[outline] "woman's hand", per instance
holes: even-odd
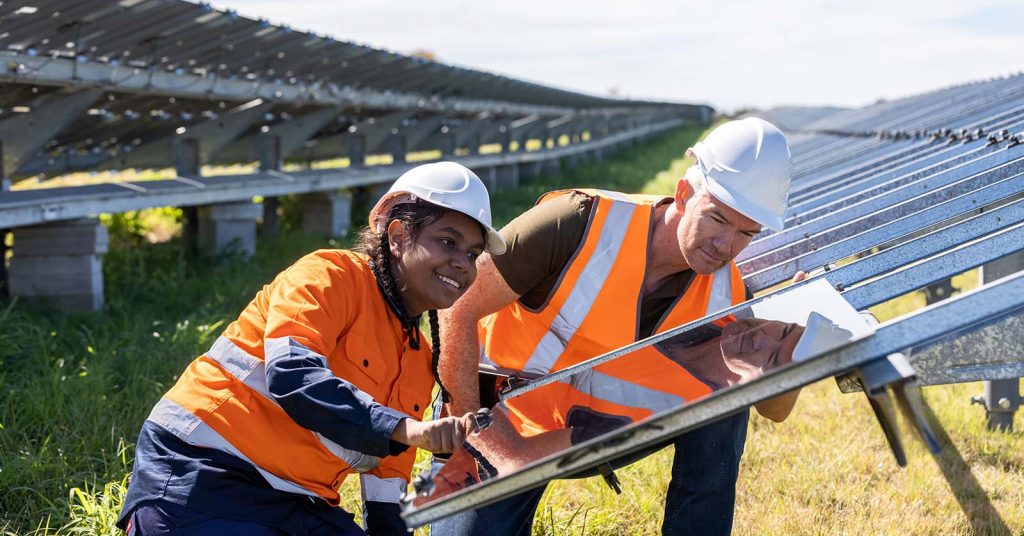
[[[460,418],[454,417],[446,417],[436,420],[422,422],[407,418],[400,421],[392,435],[392,439],[401,443],[419,448],[435,453],[448,453],[452,452],[463,443],[468,435],[476,430],[477,425],[473,413],[467,413]]]

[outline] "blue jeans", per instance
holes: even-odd
[[[662,531],[663,535],[726,535],[731,532],[735,502],[735,486],[745,441],[749,414],[748,410],[711,423],[682,435],[671,442],[675,447],[670,483],[667,491]],[[459,513],[431,525],[431,536],[514,536],[531,534],[532,520],[545,488],[543,486],[475,510]],[[434,471],[441,465],[435,462]],[[634,455],[628,459],[634,460],[638,458]],[[627,487],[624,494],[632,492]]]
[[[180,536],[284,536],[290,533],[253,522],[218,517],[200,512],[163,500],[153,500],[140,503],[132,512],[126,532],[128,536],[171,535]],[[356,536],[365,534],[353,521],[350,527],[340,527],[322,520],[311,513],[296,522],[303,524],[289,532],[313,536],[342,535]]]

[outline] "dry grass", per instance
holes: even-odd
[[[831,378],[804,389],[793,415],[782,425],[752,415],[738,486],[734,534],[889,534],[912,535],[981,534],[1024,534],[1024,411],[1017,415],[1016,432],[1006,433],[985,430],[984,410],[969,403],[971,396],[981,393],[982,383],[925,387],[922,392],[949,440],[941,457],[932,457],[902,422],[902,438],[908,452],[908,468],[899,469],[863,394],[842,395]],[[667,449],[618,472],[625,493],[619,497],[600,478],[555,482],[548,487],[534,525],[534,534],[659,534],[665,495],[670,477],[671,449]],[[917,291],[871,308],[883,322],[925,306],[924,292]],[[666,194],[691,163],[688,158],[678,158],[644,187],[642,192]],[[964,292],[978,286],[978,271],[972,270],[954,278],[953,285]]]

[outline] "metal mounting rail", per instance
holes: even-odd
[[[760,402],[828,377],[857,369],[893,354],[922,351],[928,348],[947,345],[970,334],[998,339],[1001,345],[1024,351],[1024,331],[1005,330],[1006,323],[1024,316],[1024,273],[1011,277],[878,326],[875,335],[813,359],[777,369],[749,383],[720,391],[676,409],[668,410],[624,428],[577,445],[560,454],[547,457],[524,466],[512,474],[499,476],[402,514],[409,526],[420,526],[464,510],[480,507],[540,485],[552,479],[573,475],[636,451],[656,445],[685,432]]]
[[[189,178],[189,184],[178,180],[168,180],[127,183],[113,183],[76,187],[0,192],[0,230],[41,223],[78,218],[105,212],[121,212],[161,206],[193,206],[206,204],[249,200],[254,196],[273,196],[366,186],[390,182],[416,164],[395,165],[286,173],[269,171],[246,175]],[[610,146],[635,137],[664,131],[682,125],[684,120],[675,119],[569,146],[537,151],[451,158],[471,168],[477,168],[537,162],[580,154]]]

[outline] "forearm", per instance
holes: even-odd
[[[333,373],[322,356],[295,343],[287,344],[268,341],[266,375],[268,391],[285,412],[298,424],[327,438],[345,448],[376,456],[392,455],[402,452],[407,447],[391,440],[399,421],[410,416],[375,402],[371,396]]]
[[[760,415],[773,421],[778,422],[783,422],[791,414],[800,393],[800,389],[796,389],[771,399],[769,399],[754,405]]]
[[[452,416],[475,412],[480,406],[478,366],[480,345],[476,325],[477,321],[459,310],[451,310],[440,311],[439,319],[441,330],[442,350],[439,365],[439,375],[451,397],[449,412]]]

